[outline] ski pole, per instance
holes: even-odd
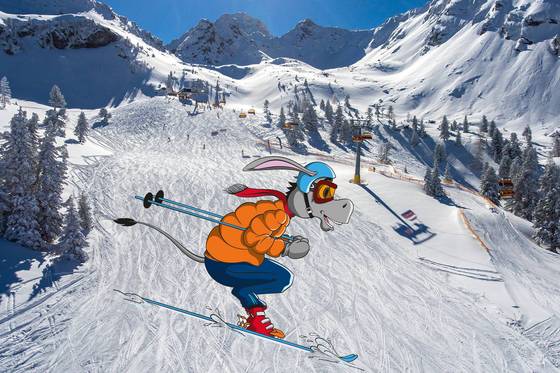
[[[157,206],[165,208],[188,215],[212,222],[217,224],[226,226],[243,231],[247,230],[247,228],[242,227],[232,224],[211,218],[188,211],[182,209],[177,207],[171,206],[166,205],[152,200],[153,201],[149,201],[149,205],[153,204]],[[291,235],[284,234],[279,238],[289,241],[293,241],[294,239]],[[146,202],[144,197],[138,196],[134,196],[134,198],[142,201]]]
[[[201,209],[185,204],[171,200],[164,198],[160,198],[161,201],[171,204],[189,209],[195,211],[219,218],[223,218],[223,215],[222,215],[205,210]]]

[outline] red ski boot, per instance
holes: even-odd
[[[247,317],[240,316],[239,325],[240,326],[247,329],[264,335],[271,336],[276,338],[283,339],[285,336],[284,332],[274,327],[269,318],[267,318],[265,314],[266,306],[254,306],[256,307],[246,308],[248,315]]]

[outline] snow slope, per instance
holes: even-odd
[[[85,157],[86,164],[73,167],[72,184],[86,190],[95,203],[96,225],[88,253],[91,259],[73,275],[62,276],[59,288],[48,287],[32,301],[6,311],[4,295],[0,304],[0,365],[9,372],[38,371],[231,371],[304,371],[326,372],[353,371],[352,367],[310,358],[305,353],[204,324],[199,321],[161,309],[127,302],[112,289],[135,292],[170,304],[209,314],[208,306],[232,322],[240,309],[230,292],[212,281],[202,266],[188,260],[159,235],[140,227],[124,228],[111,223],[112,218],[129,216],[161,226],[200,254],[212,224],[155,207],[147,210],[131,196],[162,188],[170,198],[222,213],[232,210],[242,201],[221,191],[226,187],[238,182],[257,187],[285,188],[293,175],[287,172],[241,173],[242,167],[251,160],[269,153],[260,144],[260,116],[242,120],[231,110],[210,111],[191,117],[192,108],[163,98],[133,102],[114,111],[111,126],[96,129],[90,141],[110,154]],[[527,273],[520,279],[510,274],[537,272],[533,262],[509,256],[509,242],[493,241],[492,246],[503,260],[487,255],[457,218],[458,206],[442,204],[424,195],[420,186],[364,172],[368,190],[346,182],[354,169],[343,162],[332,162],[338,176],[338,195],[353,199],[357,207],[350,223],[329,233],[319,231],[317,222],[293,220],[288,233],[308,236],[313,248],[303,261],[279,260],[296,274],[292,287],[283,294],[265,297],[273,323],[285,330],[289,340],[304,342],[300,336],[314,332],[331,339],[339,352],[360,354],[354,366],[369,371],[500,371],[533,372],[557,371],[548,350],[539,345],[540,332],[530,339],[520,331],[531,326],[523,315],[529,312],[532,298],[509,292],[511,288],[529,286],[542,299],[558,297],[558,290]],[[436,236],[416,246],[393,230],[397,219],[375,202],[372,192],[399,213],[411,207]],[[475,224],[495,217],[473,194],[456,191],[450,196],[457,205],[467,206]],[[283,154],[305,163],[316,156],[299,156],[283,149]],[[516,232],[498,223],[491,227],[506,236]],[[556,314],[556,306],[542,302],[538,305],[549,314]]]

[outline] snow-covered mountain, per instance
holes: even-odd
[[[214,65],[236,64],[241,65],[256,64],[269,57],[285,57],[297,59],[317,68],[322,69],[347,66],[357,61],[365,55],[365,50],[371,38],[371,31],[352,31],[331,27],[322,27],[307,19],[298,23],[293,30],[280,37],[274,37],[262,22],[243,13],[223,15],[213,23],[207,20],[202,20],[193,28],[179,38],[171,42],[167,47],[185,62]]]
[[[111,8],[94,0],[25,1],[17,2],[1,0],[0,5],[0,71],[10,78],[13,90],[17,97],[44,102],[52,84],[58,84],[73,97],[69,102],[71,106],[94,107],[103,106],[112,101],[115,105],[126,97],[142,91],[153,96],[153,89],[146,84],[151,68],[149,58],[169,56],[163,52],[163,44],[159,39],[127,19],[114,13]]]

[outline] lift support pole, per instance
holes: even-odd
[[[361,182],[360,172],[361,152],[361,147],[362,141],[359,141],[355,144],[357,144],[356,156],[355,169],[355,173],[353,181],[353,183],[358,184],[362,183]]]

